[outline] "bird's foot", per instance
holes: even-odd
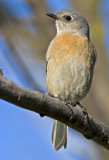
[[[83,112],[84,115],[88,117],[88,114],[86,108],[79,102],[77,102],[77,106],[78,105],[82,108]]]
[[[74,115],[73,112],[72,107],[76,107],[76,105],[71,105],[73,104],[69,101],[65,102],[66,106],[68,106],[72,113],[72,115]]]
[[[71,105],[73,104],[69,101],[68,101],[64,104],[69,105],[73,106],[71,107],[76,107],[76,105]]]

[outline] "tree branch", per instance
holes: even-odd
[[[70,127],[82,133],[86,138],[91,139],[100,144],[109,150],[109,127],[104,124],[100,122],[99,122],[93,118],[87,113],[84,112],[79,106],[73,107],[69,104],[69,106],[65,104],[66,103],[56,98],[51,97],[47,95],[45,95],[39,92],[24,88],[15,84],[15,83],[7,79],[0,74],[0,98],[16,105],[22,108],[30,110],[36,112],[40,114],[43,114],[47,116],[58,120],[64,123]]]

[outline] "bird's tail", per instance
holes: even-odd
[[[64,124],[59,121],[55,120],[54,123],[52,133],[52,142],[53,146],[56,151],[59,150],[63,145],[65,149],[67,146],[67,141],[68,127]]]

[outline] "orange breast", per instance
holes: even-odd
[[[71,34],[60,34],[62,35],[57,35],[53,40],[50,47],[50,56],[62,56],[62,57],[71,54],[69,55],[73,57],[76,56],[81,56],[79,55],[83,56],[81,55],[85,56],[84,53],[88,51],[88,40],[87,38],[83,36],[79,36]]]
[[[93,60],[96,59],[96,52],[94,51],[95,49],[93,45],[88,39],[87,37],[78,35],[68,34],[67,33],[65,34],[56,35],[55,37],[50,44],[50,45],[47,52],[47,59],[52,59],[50,58],[55,59],[52,61],[56,61],[53,63],[59,63],[59,60],[62,64],[63,63],[66,61],[68,57],[72,57],[73,59],[77,59],[79,61],[85,61],[85,63],[90,60],[93,59]]]

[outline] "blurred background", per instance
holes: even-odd
[[[92,116],[108,125],[109,125],[109,28],[109,0],[80,0],[41,0],[0,0],[0,67],[2,68],[4,76],[10,79],[19,85],[45,93],[46,91],[45,55],[49,43],[55,35],[56,31],[53,20],[44,15],[48,12],[55,12],[61,9],[74,9],[81,13],[88,21],[90,28],[90,35],[92,41],[96,47],[98,55],[97,63],[95,68],[95,72],[91,89],[89,93],[83,102],[84,105]],[[51,139],[53,120],[47,117],[42,118],[36,113],[26,110],[20,108],[4,101],[0,99],[0,159],[3,160],[48,160],[61,160],[59,159],[68,160],[108,160],[109,154],[107,150],[91,141],[86,139],[78,132],[69,128],[68,143],[68,147],[66,150],[62,149],[57,152],[53,150]]]

